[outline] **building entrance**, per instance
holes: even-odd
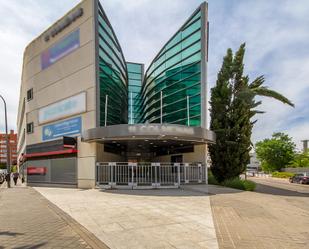
[[[183,155],[175,155],[171,156],[171,163],[182,163],[183,161]]]
[[[161,141],[157,140],[145,140],[135,141],[122,141],[108,142],[104,143],[104,152],[106,152],[118,155],[122,158],[118,160],[129,162],[155,162],[163,160],[167,162],[175,163],[179,162],[179,163],[183,162],[183,153],[190,153],[194,152],[194,145],[190,142],[174,140],[165,140]]]

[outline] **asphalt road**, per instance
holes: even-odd
[[[249,180],[251,180],[257,183],[257,187],[255,191],[261,193],[277,195],[290,196],[300,196],[309,197],[309,185],[293,183],[291,183],[286,179],[266,178],[250,177]]]

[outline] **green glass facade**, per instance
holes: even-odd
[[[204,59],[202,51],[202,12],[199,8],[185,24],[162,49],[153,61],[146,72],[139,105],[139,123],[161,123],[161,91],[162,93],[162,122],[194,126],[201,126],[201,61]]]
[[[152,62],[144,74],[144,65],[138,63],[126,62],[114,32],[99,2],[98,3],[98,43],[99,85],[99,126],[110,125],[125,123],[131,124],[144,123],[166,123],[206,127],[206,75],[207,31],[206,3],[202,4],[168,42],[164,46]],[[107,116],[105,112],[107,102]]]
[[[136,124],[137,122],[139,105],[140,101],[140,95],[143,77],[143,75],[144,65],[142,64],[127,62],[128,78],[128,123],[131,124]]]
[[[127,69],[125,60],[121,48],[113,30],[99,2],[98,3],[98,22],[97,27],[98,53],[99,75],[99,114],[100,126],[119,124],[124,124],[128,122],[127,108],[128,104],[127,100],[128,96],[127,92]]]

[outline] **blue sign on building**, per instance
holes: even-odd
[[[43,126],[42,135],[42,140],[44,141],[54,139],[60,137],[73,135],[77,135],[81,133],[82,127],[81,117],[77,117],[75,118],[74,118],[63,121],[49,125]]]
[[[77,30],[71,33],[51,47],[43,52],[41,55],[41,68],[44,69],[48,67],[65,56],[77,49],[80,45],[79,29],[77,29]]]

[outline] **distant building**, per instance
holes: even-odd
[[[255,152],[254,153],[250,153],[250,164],[247,165],[247,171],[259,171],[261,168],[261,164],[259,160],[258,161],[257,156]]]
[[[306,152],[308,149],[308,142],[309,140],[302,140],[303,144],[303,152]]]
[[[10,130],[9,137],[10,152],[11,164],[13,165],[17,163],[17,135],[18,134],[14,133],[14,130]],[[7,160],[7,151],[6,138],[6,134],[4,133],[0,133],[0,164],[6,164]]]

